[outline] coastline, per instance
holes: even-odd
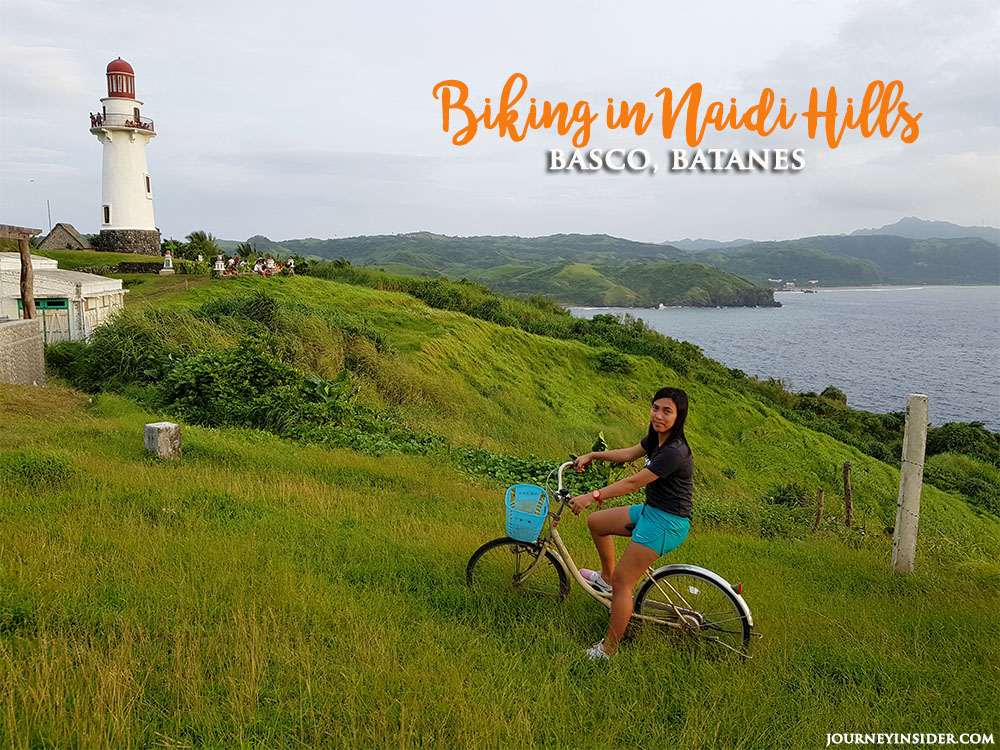
[[[906,392],[927,393],[931,398],[932,423],[980,421],[995,431],[1000,429],[1000,382],[995,372],[995,349],[988,344],[991,336],[1000,335],[1000,288],[994,284],[925,286],[829,287],[812,294],[789,294],[779,297],[790,314],[767,314],[762,311],[685,308],[653,309],[574,306],[568,309],[576,316],[587,317],[597,314],[631,314],[665,335],[697,345],[711,358],[759,377],[781,379],[798,392],[819,391],[832,384],[847,393],[849,406],[882,414],[902,409]],[[879,320],[894,327],[891,336]],[[932,345],[923,335],[934,330]]]

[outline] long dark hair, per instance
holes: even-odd
[[[676,418],[664,446],[676,441],[681,442],[690,455],[691,451],[685,436],[684,427],[688,412],[688,396],[682,389],[671,387],[665,387],[658,390],[653,397],[651,403],[663,398],[670,398],[674,403],[677,411]],[[660,448],[659,443],[659,435],[650,423],[646,442],[650,447],[647,451],[647,456],[651,458]]]

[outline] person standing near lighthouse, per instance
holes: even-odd
[[[134,71],[130,64],[118,57],[107,66],[108,96],[101,99],[102,111],[91,119],[91,131],[103,145],[101,228],[98,244],[100,250],[160,255],[160,234],[154,223],[152,185],[145,154],[146,145],[156,134],[153,121],[141,115],[142,102],[135,98]]]

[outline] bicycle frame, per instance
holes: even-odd
[[[651,566],[643,573],[643,579],[649,579],[664,597],[673,614],[671,618],[633,613],[633,618],[678,629],[687,632],[701,632],[697,620],[688,614],[696,611],[668,581],[658,582],[654,576],[662,571],[675,570],[683,572],[696,572],[708,577],[721,586],[731,591],[741,607],[751,628],[754,624],[749,609],[741,595],[735,592],[730,584],[716,574],[706,569],[688,565],[668,565],[654,570]],[[583,590],[610,610],[611,604],[611,595],[602,593],[593,588],[584,578],[569,552],[557,529],[562,513],[568,504],[569,494],[563,487],[563,471],[574,464],[570,461],[559,466],[557,495],[560,501],[559,509],[555,513],[549,512],[551,522],[547,534],[536,542],[539,552],[531,566],[521,575],[528,578],[543,558],[546,550],[553,550],[564,567]],[[679,602],[675,602],[666,589],[670,590]]]

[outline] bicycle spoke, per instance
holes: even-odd
[[[552,554],[539,546],[521,543],[508,539],[500,539],[486,544],[476,552],[467,567],[467,582],[470,587],[483,592],[499,592],[512,589],[518,593],[556,600],[565,598],[569,591],[569,584],[562,569]]]
[[[663,625],[673,627],[705,640],[717,642],[733,650],[740,651],[746,648],[749,637],[749,625],[734,598],[717,583],[700,575],[678,571],[667,571],[642,592],[641,601],[637,601],[637,611],[642,615],[655,618]]]

